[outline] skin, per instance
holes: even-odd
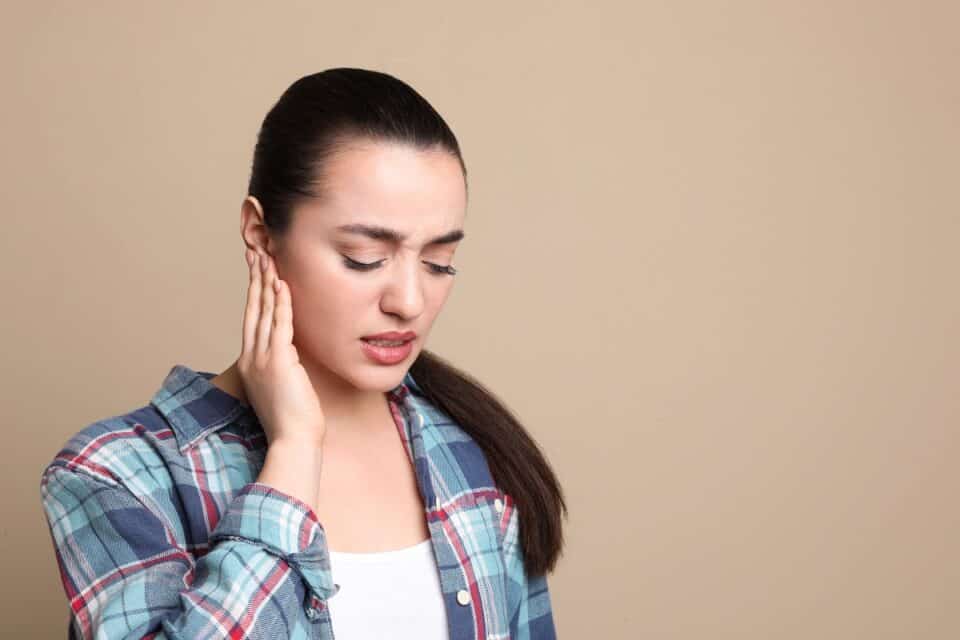
[[[263,207],[251,195],[241,205],[241,235],[247,248],[270,255],[277,276],[290,287],[294,332],[293,343],[327,417],[318,516],[325,523],[331,548],[348,551],[395,548],[423,540],[427,531],[415,479],[390,414],[385,392],[399,384],[422,348],[452,289],[456,276],[435,272],[427,263],[455,266],[456,243],[426,247],[427,240],[464,226],[467,202],[463,173],[457,158],[442,150],[418,150],[405,145],[380,142],[358,142],[333,156],[326,166],[325,200],[304,202],[296,207],[288,234],[276,238],[263,223]],[[409,357],[394,365],[376,364],[361,351],[360,337],[392,330],[417,332]],[[339,225],[358,223],[388,227],[408,236],[401,244],[335,230]],[[211,382],[246,403],[236,361]],[[345,266],[344,254],[357,262],[371,263],[384,260],[379,267],[365,272]]]

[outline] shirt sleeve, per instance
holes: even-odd
[[[197,558],[175,541],[173,524],[143,503],[126,487],[72,468],[51,465],[41,477],[41,496],[69,609],[69,634],[72,639],[117,639],[308,638],[310,625],[317,621],[326,600],[340,589],[332,580],[324,530],[312,509],[300,500],[259,482],[248,483],[234,496],[210,535],[208,552]]]
[[[533,576],[527,574],[521,546],[519,542],[519,512],[509,493],[504,495],[504,509],[502,513],[504,523],[504,556],[509,590],[510,634],[511,640],[553,640],[557,637],[548,582],[545,574]]]

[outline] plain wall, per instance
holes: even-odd
[[[69,436],[94,420],[144,405],[174,363],[220,372],[238,355],[246,274],[238,226],[256,132],[267,111],[290,82],[327,67],[357,66],[386,71],[412,84],[443,114],[461,141],[472,187],[457,284],[426,346],[474,374],[508,403],[540,442],[564,484],[570,510],[565,554],[551,581],[557,629],[563,638],[948,638],[960,635],[960,512],[957,501],[960,412],[958,331],[960,84],[956,2],[693,2],[660,3],[35,2],[4,5],[2,25],[3,116],[2,120],[3,421],[7,449],[0,472],[6,496],[0,542],[5,573],[1,637],[65,637],[67,607],[39,499],[39,473]]]

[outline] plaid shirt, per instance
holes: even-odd
[[[71,437],[41,474],[41,498],[69,608],[69,638],[165,638],[189,640],[212,638],[335,638],[326,601],[340,591],[332,573],[324,529],[310,505],[256,480],[266,455],[266,438],[253,410],[208,381],[214,374],[175,364],[148,406],[90,424]],[[526,576],[518,542],[518,512],[511,497],[495,486],[482,450],[449,416],[427,400],[408,372],[401,383],[387,393],[390,409],[415,472],[436,559],[451,640],[555,639],[556,635],[546,576]]]

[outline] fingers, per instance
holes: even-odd
[[[259,263],[259,254],[255,251],[248,249],[247,254],[248,264],[250,268],[250,277],[243,322],[241,355],[254,353],[256,348],[256,332],[259,321],[261,300],[261,269]]]
[[[267,353],[270,342],[270,336],[273,328],[275,303],[274,280],[276,276],[270,255],[261,253],[261,275],[262,279],[260,313],[256,337],[256,353],[263,355]]]
[[[277,297],[276,298],[275,325],[271,337],[271,347],[279,345],[291,344],[293,336],[293,327],[292,320],[293,316],[290,290],[286,282],[278,278],[275,280]]]

